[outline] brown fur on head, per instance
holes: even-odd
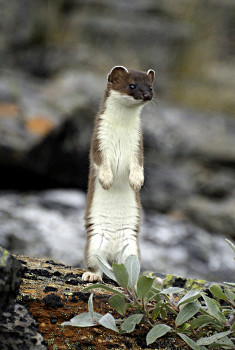
[[[146,72],[131,70],[128,71],[125,67],[121,66],[114,66],[108,76],[108,89],[112,89],[117,91],[121,93],[132,97],[136,100],[148,101],[152,99],[153,95],[153,82],[155,74],[154,70],[149,70]]]

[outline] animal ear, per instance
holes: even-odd
[[[123,66],[117,66],[113,67],[108,75],[107,79],[109,80],[107,81],[113,83],[114,81],[118,81],[119,79],[120,78],[127,74],[128,74],[128,70]]]
[[[152,83],[153,82],[155,75],[155,71],[151,69],[150,68],[147,72],[147,76],[148,74],[151,78]]]

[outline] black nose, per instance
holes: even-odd
[[[143,100],[147,101],[152,99],[152,98],[151,94],[147,93],[144,93],[143,96]]]

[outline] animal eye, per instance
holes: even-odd
[[[131,89],[135,89],[137,87],[133,84],[130,84],[129,87]]]
[[[149,86],[149,90],[152,91],[152,86]]]

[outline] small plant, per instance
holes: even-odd
[[[86,327],[101,325],[120,334],[133,332],[139,323],[147,323],[151,328],[146,336],[146,342],[148,346],[167,333],[173,333],[181,337],[186,344],[192,349],[196,350],[215,349],[235,349],[234,341],[235,333],[235,283],[226,283],[223,287],[213,284],[209,287],[209,292],[193,290],[189,291],[176,287],[172,287],[165,289],[161,289],[153,277],[149,277],[144,275],[139,276],[140,270],[139,262],[136,256],[130,254],[127,258],[124,264],[119,264],[113,263],[112,267],[106,262],[97,256],[99,266],[105,274],[120,285],[121,289],[115,289],[100,283],[93,284],[83,289],[84,292],[93,289],[103,289],[113,293],[109,300],[109,304],[120,314],[121,318],[116,319],[109,313],[102,315],[94,312],[93,303],[93,294],[90,295],[88,303],[88,312],[80,314],[69,321],[62,324],[71,326]],[[125,317],[127,309],[135,311],[132,315]],[[174,319],[173,325],[167,324],[168,316]],[[235,247],[232,242],[228,242],[235,253]]]

